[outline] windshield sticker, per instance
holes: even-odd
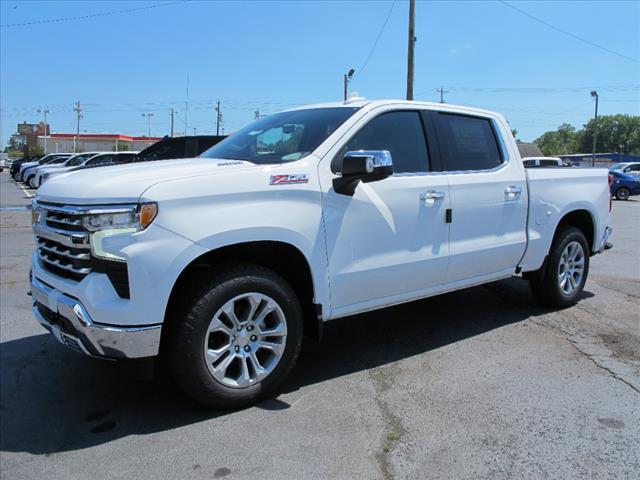
[[[284,175],[270,175],[270,185],[298,184],[304,184],[309,182],[309,174],[286,174]]]

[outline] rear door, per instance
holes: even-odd
[[[449,247],[449,263],[445,282],[462,281],[514,270],[524,252],[526,245],[527,194],[525,177],[519,159],[509,157],[496,122],[488,117],[437,112],[432,115],[435,122],[444,171],[449,179],[451,218],[451,227]]]

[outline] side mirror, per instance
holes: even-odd
[[[363,150],[359,151],[349,151],[345,153],[343,157],[336,162],[333,170],[341,176],[333,180],[334,190],[339,193],[352,196],[360,180],[364,183],[381,180],[390,176],[393,174],[393,166],[392,157],[389,151],[385,150]]]

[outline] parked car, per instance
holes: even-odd
[[[133,162],[136,158],[139,152],[135,151],[130,151],[128,152],[116,152],[102,153],[94,156],[90,159],[82,164],[70,170],[73,172],[84,169],[116,165],[125,164]]]
[[[35,171],[35,175],[29,184],[30,187],[37,188],[41,185],[44,180],[48,178],[55,169],[61,173],[81,165],[88,160],[97,155],[105,152],[85,152],[74,155],[66,159],[63,163],[42,165],[37,167]]]
[[[640,175],[640,162],[628,162],[624,163],[619,163],[614,165],[609,169],[612,171],[618,171],[622,173],[633,175]]]
[[[198,135],[200,136],[167,137],[141,151],[138,155],[137,162],[172,159],[192,158],[198,156],[211,147],[223,140],[226,136],[222,135],[212,136]]]
[[[103,153],[95,154],[88,159],[78,165],[74,165],[47,171],[42,176],[40,185],[55,176],[65,173],[91,168],[115,165],[129,163],[133,162],[138,152],[107,152]]]
[[[43,156],[24,156],[21,158],[13,161],[10,168],[9,172],[11,176],[15,180],[17,180],[17,175],[21,166],[25,163],[30,162],[34,162],[40,160]]]
[[[522,159],[522,160],[525,167],[559,167],[568,166],[563,163],[562,159],[555,157],[526,157]]]
[[[611,170],[609,175],[612,175],[610,190],[612,196],[619,200],[628,200],[630,196],[640,195],[640,177],[636,175],[627,174],[620,171]]]
[[[31,288],[35,318],[65,345],[87,355],[106,358],[139,358],[161,356],[174,380],[197,401],[212,407],[238,407],[273,393],[294,366],[304,334],[318,338],[326,321],[523,274],[540,303],[561,308],[575,304],[581,297],[589,269],[590,257],[610,247],[610,201],[607,169],[525,169],[507,121],[495,112],[435,103],[355,100],[293,109],[259,119],[205,152],[200,158],[114,166],[104,176],[88,170],[56,177],[40,187],[32,209],[37,249],[32,258]]]
[[[19,181],[20,181],[28,185],[35,173],[35,169],[41,165],[52,165],[62,163],[72,156],[73,154],[66,153],[64,154],[54,154],[50,156],[48,155],[44,157],[39,161],[32,164],[28,163],[23,164],[20,168]]]

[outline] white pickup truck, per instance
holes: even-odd
[[[177,383],[198,401],[213,407],[240,406],[273,392],[295,365],[303,335],[319,338],[325,321],[523,274],[540,302],[561,308],[578,302],[587,278],[590,257],[610,247],[610,200],[607,169],[525,169],[507,122],[500,114],[470,108],[422,102],[357,100],[292,109],[257,120],[195,159],[152,162],[62,174],[42,185],[32,206],[36,245],[30,278],[34,311],[39,322],[67,346],[90,356],[116,359],[160,356]]]

